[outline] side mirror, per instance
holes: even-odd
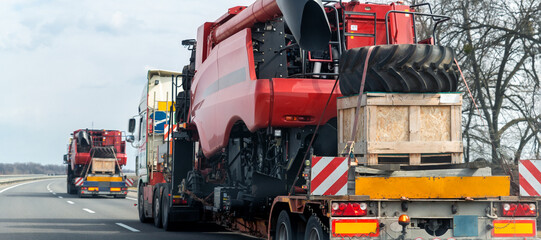
[[[63,159],[63,163],[66,164],[68,163],[68,154],[64,154]]]
[[[135,130],[136,120],[133,118],[129,119],[129,121],[128,132],[133,134]]]
[[[127,136],[126,137],[126,141],[132,143],[133,143],[135,139],[133,135],[129,135]]]

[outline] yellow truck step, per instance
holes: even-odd
[[[357,177],[355,181],[355,194],[370,196],[371,199],[395,199],[403,197],[424,199],[439,198],[466,198],[464,197],[479,198],[509,196],[510,192],[510,181],[508,176],[489,176],[485,177],[479,176],[462,177],[450,176],[448,177]]]

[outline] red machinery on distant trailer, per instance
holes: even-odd
[[[127,194],[127,187],[132,185],[133,181],[124,177],[122,173],[122,167],[126,165],[127,158],[125,150],[125,141],[123,140],[121,131],[115,130],[108,130],[80,129],[73,132],[68,148],[68,152],[64,157],[64,163],[67,164],[67,194],[77,194],[81,197],[86,196],[106,195],[113,196],[117,198],[125,198]]]

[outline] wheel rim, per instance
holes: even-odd
[[[313,227],[310,231],[308,240],[309,239],[310,240],[319,240],[320,238],[318,233],[316,229],[314,228]]]
[[[289,234],[287,230],[287,228],[284,222],[283,221],[280,225],[279,231],[278,234],[278,239],[281,239],[283,240],[290,239],[288,238]]]

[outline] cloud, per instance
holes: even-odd
[[[213,21],[226,12],[229,7],[251,4],[252,0],[235,0],[227,1],[205,0],[196,1],[180,0],[112,0],[14,0],[0,2],[0,85],[3,91],[0,95],[0,132],[0,150],[2,154],[0,162],[39,162],[49,164],[61,164],[70,132],[76,129],[89,127],[125,130],[129,118],[135,114],[148,68],[156,68],[180,71],[189,59],[189,52],[180,45],[181,40],[196,37],[197,28],[205,21]],[[134,155],[129,155],[128,168],[133,168]]]

